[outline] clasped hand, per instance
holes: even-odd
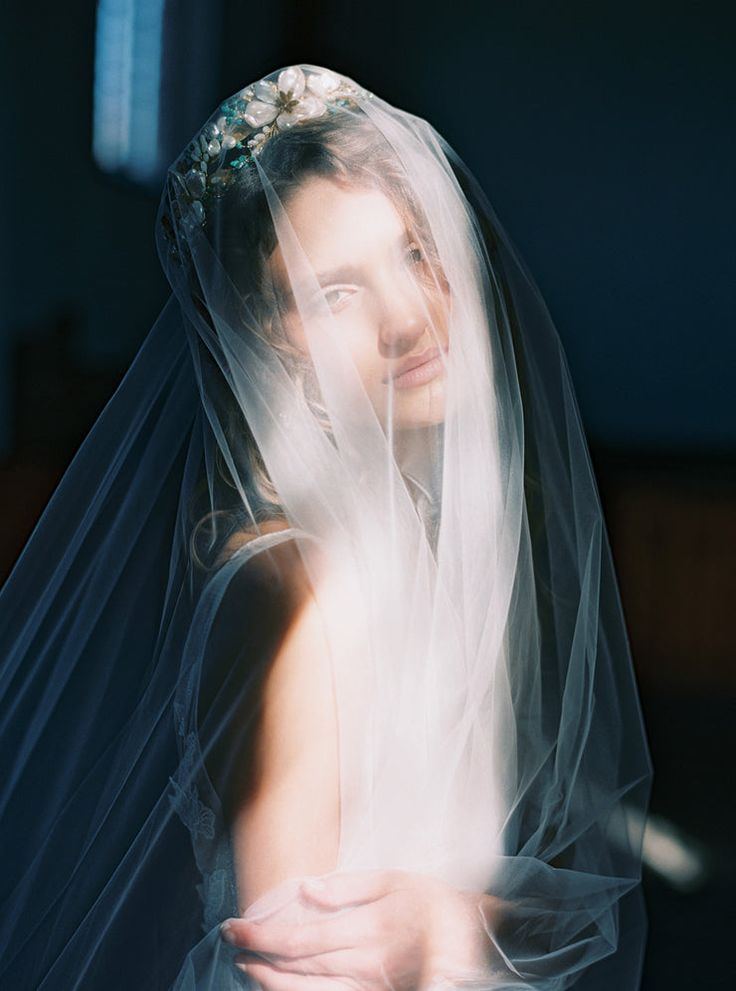
[[[223,938],[243,951],[236,956],[236,964],[268,991],[336,991],[347,987],[356,991],[424,991],[435,981],[479,979],[487,972],[489,940],[484,911],[489,896],[460,890],[432,877],[398,870],[376,870],[332,874],[320,879],[304,879],[298,889],[298,897],[311,912],[312,921],[296,924],[287,921],[286,911],[278,911],[259,922],[240,917],[227,920],[221,928]]]

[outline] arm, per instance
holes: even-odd
[[[320,615],[314,596],[308,595],[276,652],[263,683],[258,731],[255,739],[254,766],[248,791],[235,811],[232,829],[236,876],[241,914],[258,897],[288,878],[301,875],[325,873],[335,869],[339,836],[339,779],[336,718],[330,661]]]
[[[485,926],[491,921],[497,905],[490,896],[458,891],[438,879],[394,870],[335,873],[340,832],[338,733],[330,656],[320,613],[313,595],[306,593],[280,643],[271,654],[259,691],[257,728],[243,756],[251,766],[247,787],[240,788],[231,821],[240,914],[254,901],[289,878],[327,874],[318,893],[302,884],[297,900],[311,916],[311,924],[294,923],[290,903],[267,920],[230,919],[222,931],[223,937],[248,952],[235,960],[268,991],[305,991],[311,972],[344,976],[365,991],[383,991],[392,984],[403,991],[428,986],[434,974],[485,970],[488,950]],[[277,968],[262,956],[255,960],[252,953],[280,956]],[[345,603],[341,599],[340,618],[345,620]],[[333,599],[323,588],[321,599]],[[346,620],[348,642],[352,624]]]

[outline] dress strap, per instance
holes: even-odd
[[[245,556],[247,558],[258,552],[286,541],[295,537],[303,537],[314,539],[307,531],[297,527],[288,527],[283,529],[272,531],[258,535],[245,543],[232,554],[229,561]]]

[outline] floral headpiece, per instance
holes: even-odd
[[[279,72],[275,81],[267,77],[247,87],[222,103],[215,119],[208,123],[185,151],[175,167],[182,176],[187,198],[190,203],[189,219],[200,226],[205,220],[205,202],[209,197],[223,192],[233,180],[237,171],[252,164],[272,135],[305,121],[320,117],[354,103],[357,97],[370,98],[374,95],[341,76],[326,70],[291,66]]]

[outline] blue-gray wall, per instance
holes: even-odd
[[[731,452],[736,448],[736,407],[732,379],[736,366],[735,107],[732,4],[457,2],[438,5],[371,0],[370,5],[273,3],[266,14],[252,4],[227,0],[221,6],[222,30],[214,58],[219,67],[202,97],[205,106],[278,66],[298,60],[333,66],[389,100],[430,119],[473,169],[536,277],[567,349],[587,428],[594,444],[610,447]],[[167,295],[152,243],[156,196],[99,175],[90,158],[95,3],[38,1],[5,12],[1,45],[3,178],[0,184],[2,292],[0,319],[0,445],[7,453],[13,437],[12,349],[15,341],[41,333],[61,308],[73,313],[78,329],[75,345],[80,363],[91,369],[125,366]],[[212,18],[218,4],[201,3],[201,18]]]

